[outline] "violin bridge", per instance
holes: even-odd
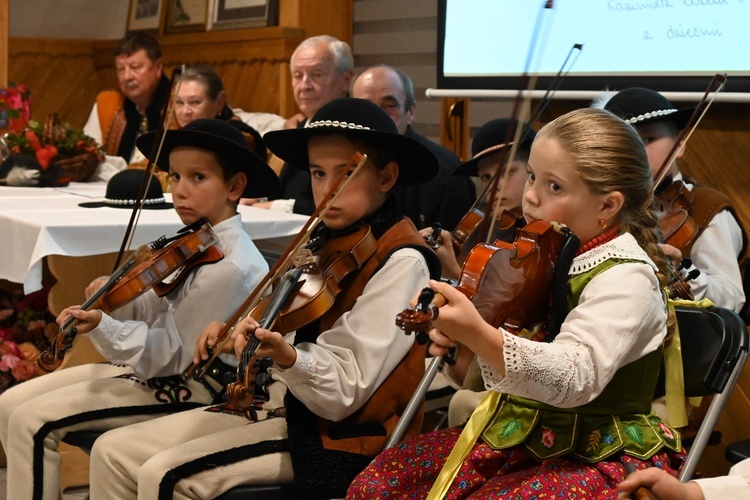
[[[298,269],[307,266],[313,265],[315,261],[315,258],[311,250],[306,248],[300,248],[292,260],[293,265]]]

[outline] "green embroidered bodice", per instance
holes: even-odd
[[[622,452],[646,460],[665,447],[677,452],[681,449],[680,435],[650,409],[662,357],[661,348],[619,369],[600,395],[594,400],[584,405],[573,408],[558,408],[528,399],[503,393],[495,413],[482,435],[483,440],[494,449],[501,449],[522,445],[540,459],[568,455],[589,462],[600,461],[618,452]],[[569,279],[569,310],[576,305],[586,284],[597,275],[615,265],[633,260],[627,259],[609,259],[590,270]]]

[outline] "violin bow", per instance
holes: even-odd
[[[160,157],[162,148],[173,114],[174,96],[178,92],[180,85],[179,76],[184,72],[185,64],[173,68],[170,85],[170,96],[162,109],[162,114],[156,134],[159,139],[152,144],[151,150],[148,156],[148,162],[146,168],[146,172],[141,183],[137,197],[122,241],[114,267],[115,270],[118,269],[124,254],[131,246],[137,224],[145,202],[146,194],[154,176],[154,169],[157,162]]]
[[[212,350],[211,356],[205,362],[192,365],[183,376],[186,380],[189,376],[198,379],[202,378],[208,368],[218,356],[230,337],[230,333],[236,324],[249,315],[265,296],[271,286],[279,277],[290,269],[293,260],[299,249],[309,240],[310,236],[324,216],[347,185],[356,176],[366,163],[368,159],[367,155],[356,152],[353,156],[348,166],[341,172],[332,186],[298,234],[285,250],[281,257],[276,262],[226,325],[219,336],[220,341]],[[357,165],[352,168],[353,163]]]
[[[537,106],[527,123],[530,125],[536,122],[547,107],[567,76],[583,48],[583,44],[575,43],[571,48],[557,73],[550,83],[544,95]],[[493,216],[487,238],[488,243],[492,233],[492,229],[498,220],[497,209],[510,174],[508,166],[515,156],[517,150],[524,138],[523,136],[522,127],[517,127],[513,134],[513,141],[509,150],[507,159],[503,159],[500,163],[506,165],[502,178],[502,185],[499,195],[493,205]],[[496,187],[500,179],[498,178],[502,169],[499,168],[495,170],[487,187],[485,187],[478,200],[486,198],[489,188],[494,185],[496,192]],[[572,55],[575,54],[575,58],[571,60]]]
[[[502,176],[498,174],[502,169],[498,168],[489,185],[489,198],[488,207],[491,207],[489,217],[484,219],[482,231],[487,243],[491,242],[493,230],[500,215],[496,213],[502,196],[502,192],[498,197],[497,186],[502,178],[503,182],[501,191],[505,189],[510,173],[509,166],[517,149],[517,142],[522,129],[521,122],[522,110],[528,110],[531,99],[531,91],[535,87],[538,76],[536,73],[531,74],[530,68],[537,48],[537,40],[542,30],[545,13],[553,9],[553,0],[547,0],[539,11],[532,34],[530,45],[524,65],[524,70],[519,81],[519,87],[510,117],[511,123],[516,123],[515,127],[509,127],[504,138],[504,144],[512,143],[509,151],[507,147],[502,150],[501,160],[498,165],[505,165],[505,170]]]
[[[680,149],[685,145],[716,98],[726,85],[727,74],[716,74],[709,84],[704,94],[687,123],[680,132],[677,139],[662,165],[654,176],[654,191],[660,185],[675,160]]]

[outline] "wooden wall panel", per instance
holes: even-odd
[[[43,121],[49,113],[57,112],[61,119],[79,127],[85,123],[99,88],[99,83],[93,66],[93,42],[85,40],[63,40],[11,38],[9,42],[9,81],[26,84],[32,94],[32,118]]]

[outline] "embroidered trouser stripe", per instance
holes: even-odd
[[[204,405],[200,403],[159,403],[150,405],[111,408],[86,412],[70,416],[44,424],[34,436],[33,481],[33,500],[39,500],[43,498],[44,456],[44,441],[51,432],[85,422],[92,422],[109,418],[145,415],[155,415],[179,412],[192,409]],[[94,429],[92,426],[87,429]]]
[[[158,500],[172,500],[174,489],[179,481],[201,472],[232,464],[255,457],[289,451],[288,440],[266,441],[213,453],[201,458],[187,462],[167,472],[160,483]]]

